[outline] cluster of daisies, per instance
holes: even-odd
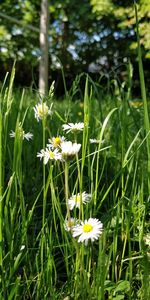
[[[47,164],[49,160],[56,160],[65,161],[73,159],[76,154],[78,154],[79,151],[81,147],[81,144],[73,143],[70,141],[66,141],[64,137],[58,136],[56,137],[51,138],[53,139],[49,139],[45,149],[41,149],[39,153],[37,153],[37,158],[38,156],[41,160],[43,158],[44,165],[45,164]]]
[[[77,143],[72,143],[71,141],[67,141],[64,136],[57,136],[50,139],[49,138],[45,148],[40,150],[36,155],[41,159],[43,159],[43,163],[46,164],[51,160],[60,161],[69,161],[73,159],[77,155],[81,148],[81,144]],[[80,221],[76,218],[69,217],[65,222],[64,227],[68,232],[69,230],[74,238],[78,237],[78,242],[84,242],[86,246],[89,240],[93,241],[97,240],[102,233],[103,228],[103,224],[98,219],[94,218],[90,218],[84,221]],[[83,193],[79,193],[71,196],[68,200],[68,206],[71,212],[75,208],[80,210],[82,206],[90,202],[92,197],[84,191]],[[42,101],[42,103],[37,104],[34,108],[35,117],[39,123],[40,120],[46,119],[48,115],[51,116],[52,114],[52,103],[49,108],[46,103]],[[67,134],[71,132],[72,133],[76,134],[84,129],[84,123],[81,122],[77,123],[73,123],[63,124],[62,128]],[[33,134],[29,132],[25,133],[20,122],[19,124],[19,130],[18,128],[19,135],[22,139],[26,139],[28,140],[33,138]],[[10,134],[11,137],[15,137],[16,133],[12,131]],[[98,143],[99,141],[93,139],[89,142],[94,143]]]
[[[90,218],[84,221],[78,222],[80,221],[76,218],[72,218],[72,216],[69,220],[69,218],[65,221],[65,225],[64,226],[66,230],[71,232],[74,238],[78,237],[78,242],[84,242],[85,245],[87,245],[89,240],[93,241],[98,239],[99,237],[102,233],[103,228],[103,224],[98,219],[94,218]],[[84,205],[90,202],[92,197],[84,191],[82,194],[78,193],[77,195],[73,195],[68,199],[68,203],[70,210],[74,210],[72,209],[77,208],[80,210],[82,205]]]

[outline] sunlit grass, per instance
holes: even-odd
[[[42,99],[49,108],[53,101],[52,114],[46,114],[43,118],[36,120],[34,108],[39,102],[39,96],[24,90],[20,99],[13,91],[14,68],[7,89],[8,77],[1,92],[0,113],[0,236],[0,256],[1,280],[0,299],[68,299],[90,299],[148,299],[149,295],[149,250],[150,246],[148,241],[149,227],[149,195],[147,181],[148,176],[147,161],[146,135],[143,129],[143,105],[137,106],[131,104],[131,94],[118,85],[118,97],[108,92],[103,99],[97,97],[99,86],[90,81],[87,77],[82,99],[74,101],[66,100],[60,102],[55,100],[55,96]],[[50,152],[55,137],[62,137],[73,144],[67,144],[70,148],[74,143],[82,146],[65,150],[65,156],[61,147],[57,149],[63,159],[46,159],[44,164],[43,156],[37,157],[42,148],[48,156],[47,143],[51,143]],[[82,124],[82,128],[73,132],[65,132],[63,124],[78,123]],[[88,224],[82,229],[84,242],[78,242],[79,237],[74,228],[78,224],[84,224],[86,219]],[[92,235],[93,226],[89,218],[102,222],[103,226],[102,233],[97,228],[96,235]],[[69,202],[73,194],[75,203],[70,211]],[[28,140],[24,137],[28,133],[33,134],[33,138]],[[90,196],[90,200],[84,202],[85,193]],[[86,240],[88,232],[93,239]]]

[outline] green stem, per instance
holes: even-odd
[[[43,274],[44,268],[44,256],[43,258],[44,254],[44,234],[45,218],[46,202],[46,188],[45,171],[45,165],[43,162],[43,208],[42,219],[42,223],[41,240],[41,275]],[[43,150],[45,147],[45,119],[44,117],[42,122],[43,132]]]
[[[2,213],[2,198],[3,188],[3,184],[2,180],[3,182],[2,167],[2,114],[0,110],[0,268],[2,268],[2,252],[3,248],[2,244],[3,240],[2,223],[3,218]]]
[[[69,170],[69,164],[66,160],[65,163],[65,192],[66,202],[67,216],[68,222],[70,222],[70,217],[71,219],[70,215],[70,211],[68,202],[69,196],[69,191],[68,180],[69,176],[68,178]]]
[[[45,180],[46,182],[45,175],[45,165],[43,162],[43,215],[42,222],[42,226],[44,229],[45,219],[45,215],[46,203],[46,199],[45,194],[46,196],[46,190],[45,192],[46,187]],[[43,119],[43,150],[45,147],[45,119]]]
[[[82,219],[83,221],[83,212],[82,197],[82,178],[83,172],[80,171],[80,166],[78,153],[76,154],[76,158],[78,173],[78,181],[79,185],[80,199],[80,203],[79,216],[79,220],[80,220]],[[75,143],[77,143],[77,137],[75,134]]]
[[[145,83],[144,72],[143,67],[141,50],[140,41],[139,29],[138,20],[138,15],[136,2],[134,3],[136,22],[136,31],[137,35],[138,53],[138,57],[139,73],[140,79],[141,93],[143,101],[144,107],[144,123],[146,135],[149,133],[150,129],[150,124],[149,120],[148,109],[147,100]],[[148,164],[148,182],[149,192],[150,190],[150,136],[149,134],[146,140],[147,146]]]

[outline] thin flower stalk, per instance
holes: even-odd
[[[68,172],[69,174],[69,164],[66,160],[65,163],[65,191],[66,205],[67,213],[67,217],[69,224],[71,221],[70,210],[68,201],[69,197],[69,186],[68,184],[69,176]]]
[[[45,165],[43,162],[43,207],[42,218],[42,222],[41,239],[41,275],[43,274],[44,270],[44,236],[45,219],[46,201],[46,180],[45,169]],[[42,120],[42,124],[43,140],[43,150],[45,147],[45,136],[46,120],[46,116],[44,116]]]
[[[3,183],[2,184],[3,179],[1,178],[3,178],[2,171],[3,170],[2,167],[3,166],[2,161],[2,117],[1,106],[0,109],[0,268],[2,268],[3,260],[3,255],[2,257],[3,249],[3,244],[2,246],[3,241],[3,237],[2,224],[3,220],[2,207],[2,197],[3,193],[2,189]]]

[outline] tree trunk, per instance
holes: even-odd
[[[48,29],[49,19],[48,4],[48,0],[41,0],[41,4],[40,23],[40,45],[41,55],[39,67],[39,92],[44,95],[45,94],[48,92],[48,68],[49,70],[48,61]]]

